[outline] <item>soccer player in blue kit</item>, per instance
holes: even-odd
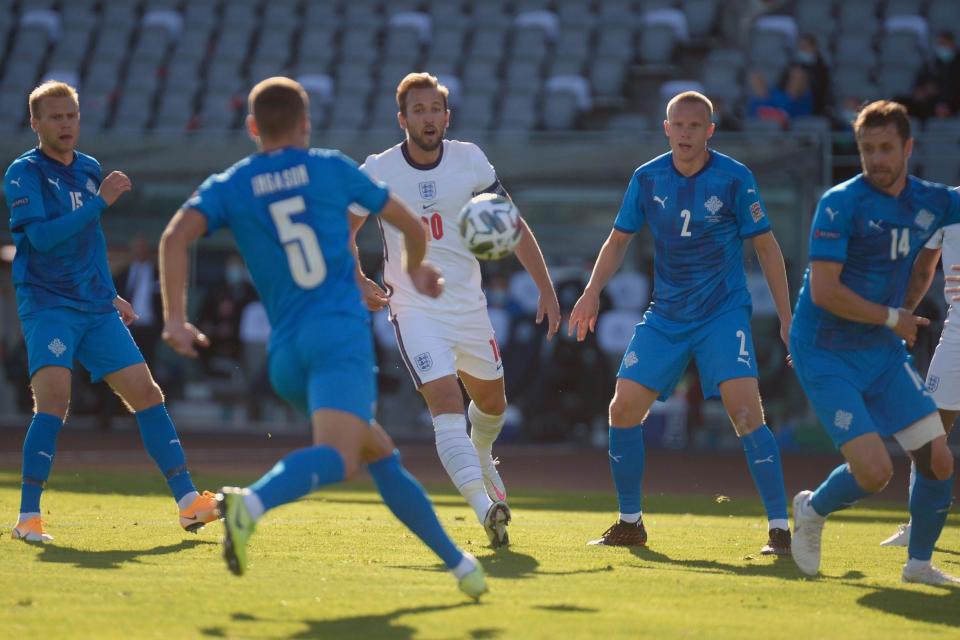
[[[767,512],[769,538],[761,554],[789,555],[790,537],[780,452],[772,432],[764,423],[750,325],[751,303],[743,266],[743,240],[752,240],[781,321],[781,337],[786,344],[791,317],[788,287],[782,253],[774,237],[754,177],[746,166],[706,146],[714,131],[712,103],[698,92],[683,92],[668,103],[664,128],[672,150],[639,167],[632,176],[612,232],[601,250],[588,285],[571,314],[568,331],[582,341],[596,326],[600,292],[622,262],[632,236],[648,222],[655,242],[655,279],[653,300],[637,327],[619,370],[614,398],[610,405],[609,457],[620,508],[619,520],[591,545],[644,546],[648,537],[642,520],[641,489],[645,457],[642,424],[655,400],[669,397],[693,357],[696,361],[705,398],[719,395],[744,448],[748,465]]]
[[[137,318],[130,304],[117,295],[107,260],[106,244],[100,221],[102,212],[132,187],[129,178],[117,170],[101,180],[101,167],[95,159],[76,150],[79,134],[79,102],[76,90],[65,83],[50,81],[38,86],[28,97],[32,128],[38,135],[39,145],[16,159],[5,172],[4,189],[16,251],[12,269],[18,308],[26,343],[35,411],[24,442],[20,516],[11,537],[31,542],[51,541],[40,515],[40,498],[54,461],[57,437],[68,413],[73,362],[76,358],[90,373],[93,381],[104,379],[134,413],[145,447],[162,472],[180,509],[180,525],[192,533],[217,517],[215,497],[211,492],[198,493],[190,478],[181,444],[164,404],[164,399],[126,325]]]
[[[946,520],[951,501],[953,459],[936,406],[905,348],[916,341],[917,327],[930,322],[902,308],[915,257],[933,233],[941,227],[960,222],[960,195],[946,186],[922,181],[907,174],[907,163],[913,148],[909,115],[901,104],[879,100],[864,107],[853,124],[863,173],[825,192],[818,205],[810,234],[810,262],[797,304],[791,334],[791,347],[796,373],[821,422],[845,459],[815,491],[801,491],[794,499],[794,559],[801,571],[812,576],[819,572],[822,532],[826,516],[886,487],[894,471],[882,436],[893,436],[916,463],[916,474],[909,503],[912,524],[902,581],[935,584],[960,582],[931,565],[932,552]]]
[[[249,488],[224,487],[218,497],[225,522],[224,555],[231,570],[240,576],[247,567],[247,544],[258,519],[267,511],[295,500],[323,486],[350,478],[365,464],[389,509],[442,559],[466,595],[477,598],[487,590],[483,569],[473,556],[458,549],[443,530],[421,485],[404,469],[392,440],[372,418],[376,399],[375,370],[370,322],[356,279],[356,260],[349,245],[348,206],[355,203],[400,229],[404,236],[407,272],[418,292],[436,298],[443,289],[438,269],[422,261],[426,251],[426,235],[419,219],[383,186],[372,181],[352,161],[336,151],[308,148],[310,133],[308,95],[293,79],[274,77],[258,83],[249,94],[248,131],[260,150],[219,174],[211,175],[175,215],[161,239],[160,266],[167,342],[180,354],[196,357],[195,343],[206,344],[206,338],[186,320],[187,247],[195,240],[222,227],[231,228],[272,324],[268,361],[271,381],[278,394],[311,418],[315,445],[291,452]]]

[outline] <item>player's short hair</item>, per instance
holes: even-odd
[[[53,80],[48,80],[35,88],[30,94],[28,100],[30,114],[32,118],[40,118],[40,106],[43,99],[48,97],[55,98],[72,98],[79,108],[78,92],[75,88],[64,82]]]
[[[406,75],[397,86],[396,95],[396,101],[400,112],[406,115],[406,101],[408,92],[412,89],[437,89],[442,97],[445,111],[448,107],[448,101],[449,91],[447,87],[439,83],[437,77],[425,72],[414,72]]]
[[[853,130],[858,140],[865,128],[883,127],[891,124],[895,126],[899,135],[904,143],[911,138],[911,123],[906,107],[900,103],[888,100],[877,100],[865,106],[858,114],[853,123]]]
[[[695,91],[684,91],[674,96],[667,104],[665,112],[667,120],[669,120],[671,111],[674,106],[681,103],[697,103],[702,105],[706,108],[708,115],[708,120],[712,120],[714,112],[713,104],[706,96],[699,92]]]
[[[275,76],[261,81],[252,88],[248,97],[248,108],[258,127],[261,137],[274,138],[282,136],[296,129],[307,115],[310,99],[301,84],[287,77]]]

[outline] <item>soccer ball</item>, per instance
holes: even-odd
[[[521,216],[512,201],[505,197],[488,192],[474,197],[461,209],[458,219],[459,233],[464,246],[477,258],[483,260],[497,260],[505,257],[514,251],[522,236]]]

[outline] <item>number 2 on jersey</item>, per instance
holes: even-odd
[[[327,273],[325,261],[315,232],[308,224],[292,221],[292,216],[307,211],[303,196],[296,196],[269,204],[269,210],[285,249],[292,277],[298,286],[305,289],[314,288],[323,282]]]
[[[680,212],[680,214],[683,218],[683,224],[682,229],[680,233],[681,237],[689,237],[693,234],[689,231],[689,227],[692,215],[691,210],[685,209]]]

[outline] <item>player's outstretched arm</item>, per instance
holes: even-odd
[[[599,295],[614,273],[619,269],[633,235],[628,233],[613,229],[601,249],[595,264],[589,281],[584,292],[578,300],[571,313],[568,325],[568,336],[576,333],[577,341],[583,341],[586,337],[588,330],[592,333],[595,329],[599,308]]]
[[[523,228],[521,239],[515,250],[517,258],[533,279],[539,290],[539,297],[536,321],[539,325],[546,316],[548,323],[547,339],[550,340],[559,329],[561,320],[561,315],[558,299],[543,254],[535,237],[525,220],[521,219],[520,222]]]
[[[789,351],[789,334],[792,318],[789,290],[784,261],[781,249],[772,232],[767,232],[756,236],[752,239],[754,248],[775,304],[781,326],[780,331],[781,338]]]
[[[814,304],[837,316],[853,321],[868,324],[886,325],[912,347],[916,340],[917,327],[931,324],[929,319],[912,315],[911,311],[904,309],[899,310],[869,301],[856,293],[839,280],[844,265],[839,262],[816,260],[811,262],[810,270],[810,292]]]
[[[375,282],[366,276],[362,270],[356,238],[359,230],[365,222],[367,216],[356,215],[352,213],[348,213],[350,229],[350,249],[355,256],[356,266],[356,278],[366,305],[370,311],[378,311],[384,308],[389,302],[386,292]]]
[[[194,209],[180,209],[170,221],[161,238],[159,250],[159,268],[164,320],[163,339],[179,354],[193,358],[198,356],[195,345],[209,346],[209,339],[194,326],[186,320],[187,297],[188,249],[191,244],[203,236],[207,228],[206,218]]]
[[[402,234],[404,238],[406,271],[410,276],[413,284],[419,293],[435,298],[441,294],[443,289],[443,280],[439,270],[429,263],[424,262],[427,246],[427,233],[420,220],[400,199],[391,195],[380,214],[382,219],[397,228]]]
[[[936,272],[936,268],[939,261],[942,249],[933,249],[925,247],[919,253],[914,263],[904,300],[903,309],[914,311],[928,291]]]

